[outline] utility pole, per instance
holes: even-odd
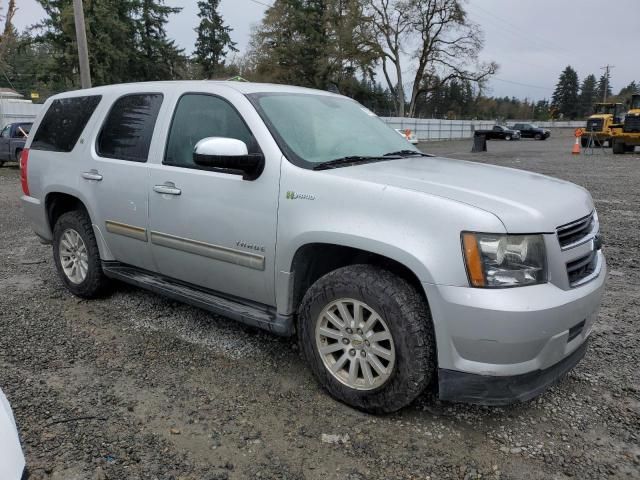
[[[609,83],[609,79],[610,69],[612,69],[616,67],[608,64],[603,67],[601,67],[601,70],[605,70],[605,77],[603,99],[603,103],[606,103],[607,99],[607,94],[609,86],[608,81]]]
[[[86,34],[86,30],[85,23],[82,0],[73,0],[76,35],[78,49],[81,83],[81,88],[91,88],[91,81]]]

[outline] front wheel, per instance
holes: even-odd
[[[53,254],[57,271],[68,290],[77,296],[85,298],[95,298],[102,294],[107,284],[107,280],[103,273],[97,244],[90,219],[84,211],[72,211],[64,214],[57,220],[54,229]]]
[[[542,140],[543,138],[542,134],[538,133],[536,133],[534,137],[537,140]]]
[[[505,138],[506,141],[510,141],[512,138],[512,136],[510,135],[506,135]]]
[[[319,383],[336,399],[356,408],[373,413],[392,412],[406,406],[425,390],[434,376],[436,367],[436,350],[432,324],[427,304],[422,295],[404,280],[383,269],[368,265],[355,265],[338,269],[322,277],[307,291],[300,307],[298,336],[302,351]]]

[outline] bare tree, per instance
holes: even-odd
[[[366,0],[370,15],[370,20],[377,35],[380,57],[385,78],[396,103],[398,116],[405,116],[406,108],[405,86],[404,79],[407,72],[413,71],[413,79],[408,114],[413,117],[420,96],[434,91],[453,79],[465,80],[479,83],[497,71],[497,63],[479,64],[478,56],[483,44],[482,35],[478,26],[470,22],[462,5],[462,0]],[[410,63],[407,68],[403,70],[403,65]]]

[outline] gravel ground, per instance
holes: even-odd
[[[536,171],[576,182],[591,190],[600,215],[610,273],[602,309],[586,358],[559,384],[531,403],[507,408],[485,408],[439,402],[428,394],[400,412],[389,416],[370,416],[336,403],[319,389],[291,340],[281,339],[120,284],[107,299],[88,302],[70,296],[55,276],[50,247],[40,245],[23,218],[18,200],[19,172],[14,165],[0,171],[0,385],[13,405],[33,479],[349,479],[425,479],[458,478],[545,479],[640,478],[640,375],[639,371],[640,253],[640,154],[572,156],[570,135],[556,132],[550,141],[489,142],[489,153],[470,154],[471,141],[422,144],[423,149],[432,153]]]

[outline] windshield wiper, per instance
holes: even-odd
[[[391,152],[384,155],[385,157],[390,156],[401,156],[399,157],[415,156],[432,157],[435,155],[427,154],[423,153],[423,152],[412,150],[399,150],[401,151]]]
[[[321,170],[337,168],[343,166],[352,165],[370,162],[383,161],[390,160],[396,158],[403,158],[399,155],[392,155],[388,154],[383,156],[347,156],[332,160],[323,162],[318,164],[313,167],[313,170]]]

